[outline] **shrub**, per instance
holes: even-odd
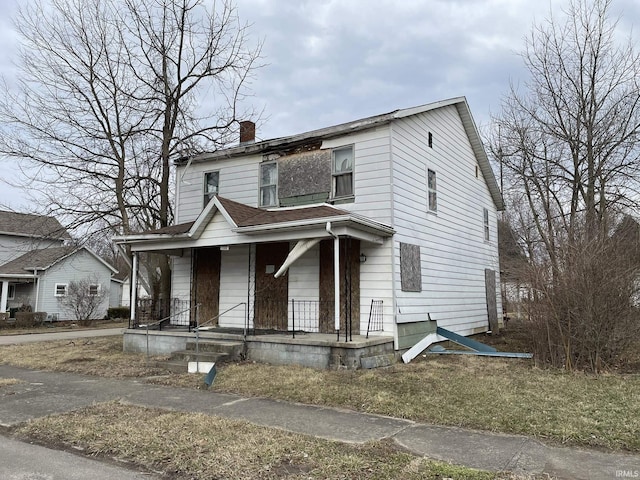
[[[15,325],[18,328],[31,328],[37,326],[42,325],[47,316],[46,312],[16,312],[15,315],[16,320]]]
[[[110,307],[107,311],[107,319],[119,319],[123,318],[126,319],[130,318],[130,308],[125,306],[118,307]]]

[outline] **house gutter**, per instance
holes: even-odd
[[[339,237],[331,230],[331,223],[330,221],[326,223],[326,232],[334,238],[334,327],[337,333],[339,341],[340,327],[340,289],[339,254],[340,250],[339,245]]]

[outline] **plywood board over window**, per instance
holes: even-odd
[[[420,258],[420,246],[404,243],[400,243],[400,261],[401,287],[402,291],[411,292],[421,292],[422,290],[421,263]]]

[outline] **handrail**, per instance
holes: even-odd
[[[197,320],[197,311],[201,304],[196,304],[196,305],[183,310],[178,312],[174,312],[174,313],[168,316],[150,324],[146,324],[146,357],[148,362],[150,357],[149,352],[149,331],[150,327],[161,324],[161,323],[166,321],[176,316],[189,312],[195,307],[196,313],[196,322]]]
[[[196,326],[194,330],[196,334],[196,371],[199,372],[199,348],[200,330],[205,326],[212,323],[223,315],[235,309],[241,305],[245,307],[245,318],[246,316],[246,302],[241,302],[237,304],[220,313],[208,320],[200,324],[196,317]],[[246,332],[245,330],[244,339],[246,342]]]

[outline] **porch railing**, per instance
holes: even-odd
[[[201,323],[196,319],[196,325],[194,329],[196,342],[196,372],[200,370],[199,361],[199,351],[200,331],[207,328],[207,326],[211,326],[217,323],[218,319],[227,313],[237,309],[242,306],[244,309],[245,326],[243,334],[243,340],[245,344],[245,352],[246,350],[246,340],[248,327],[247,302],[241,302],[231,307],[211,318],[207,319]]]
[[[175,312],[174,314],[156,321],[157,322],[148,323],[144,325],[146,332],[146,356],[148,361],[150,357],[149,350],[149,334],[150,330],[161,329],[162,323],[169,321],[174,316],[180,316],[186,313],[190,316],[193,309],[195,313],[194,315],[197,323],[198,311],[200,304],[196,304],[193,308],[190,306],[184,310]],[[143,325],[138,325],[139,328]]]
[[[366,338],[369,338],[369,332],[376,331],[383,331],[383,300],[376,300],[372,299],[371,301],[368,322],[367,327]]]
[[[191,315],[192,306],[191,301],[175,298],[163,300],[145,299],[139,299],[137,305],[135,319],[129,321],[129,328],[136,328],[142,325],[154,324],[156,329],[162,329],[163,324],[167,323],[178,326],[190,326],[192,322]]]

